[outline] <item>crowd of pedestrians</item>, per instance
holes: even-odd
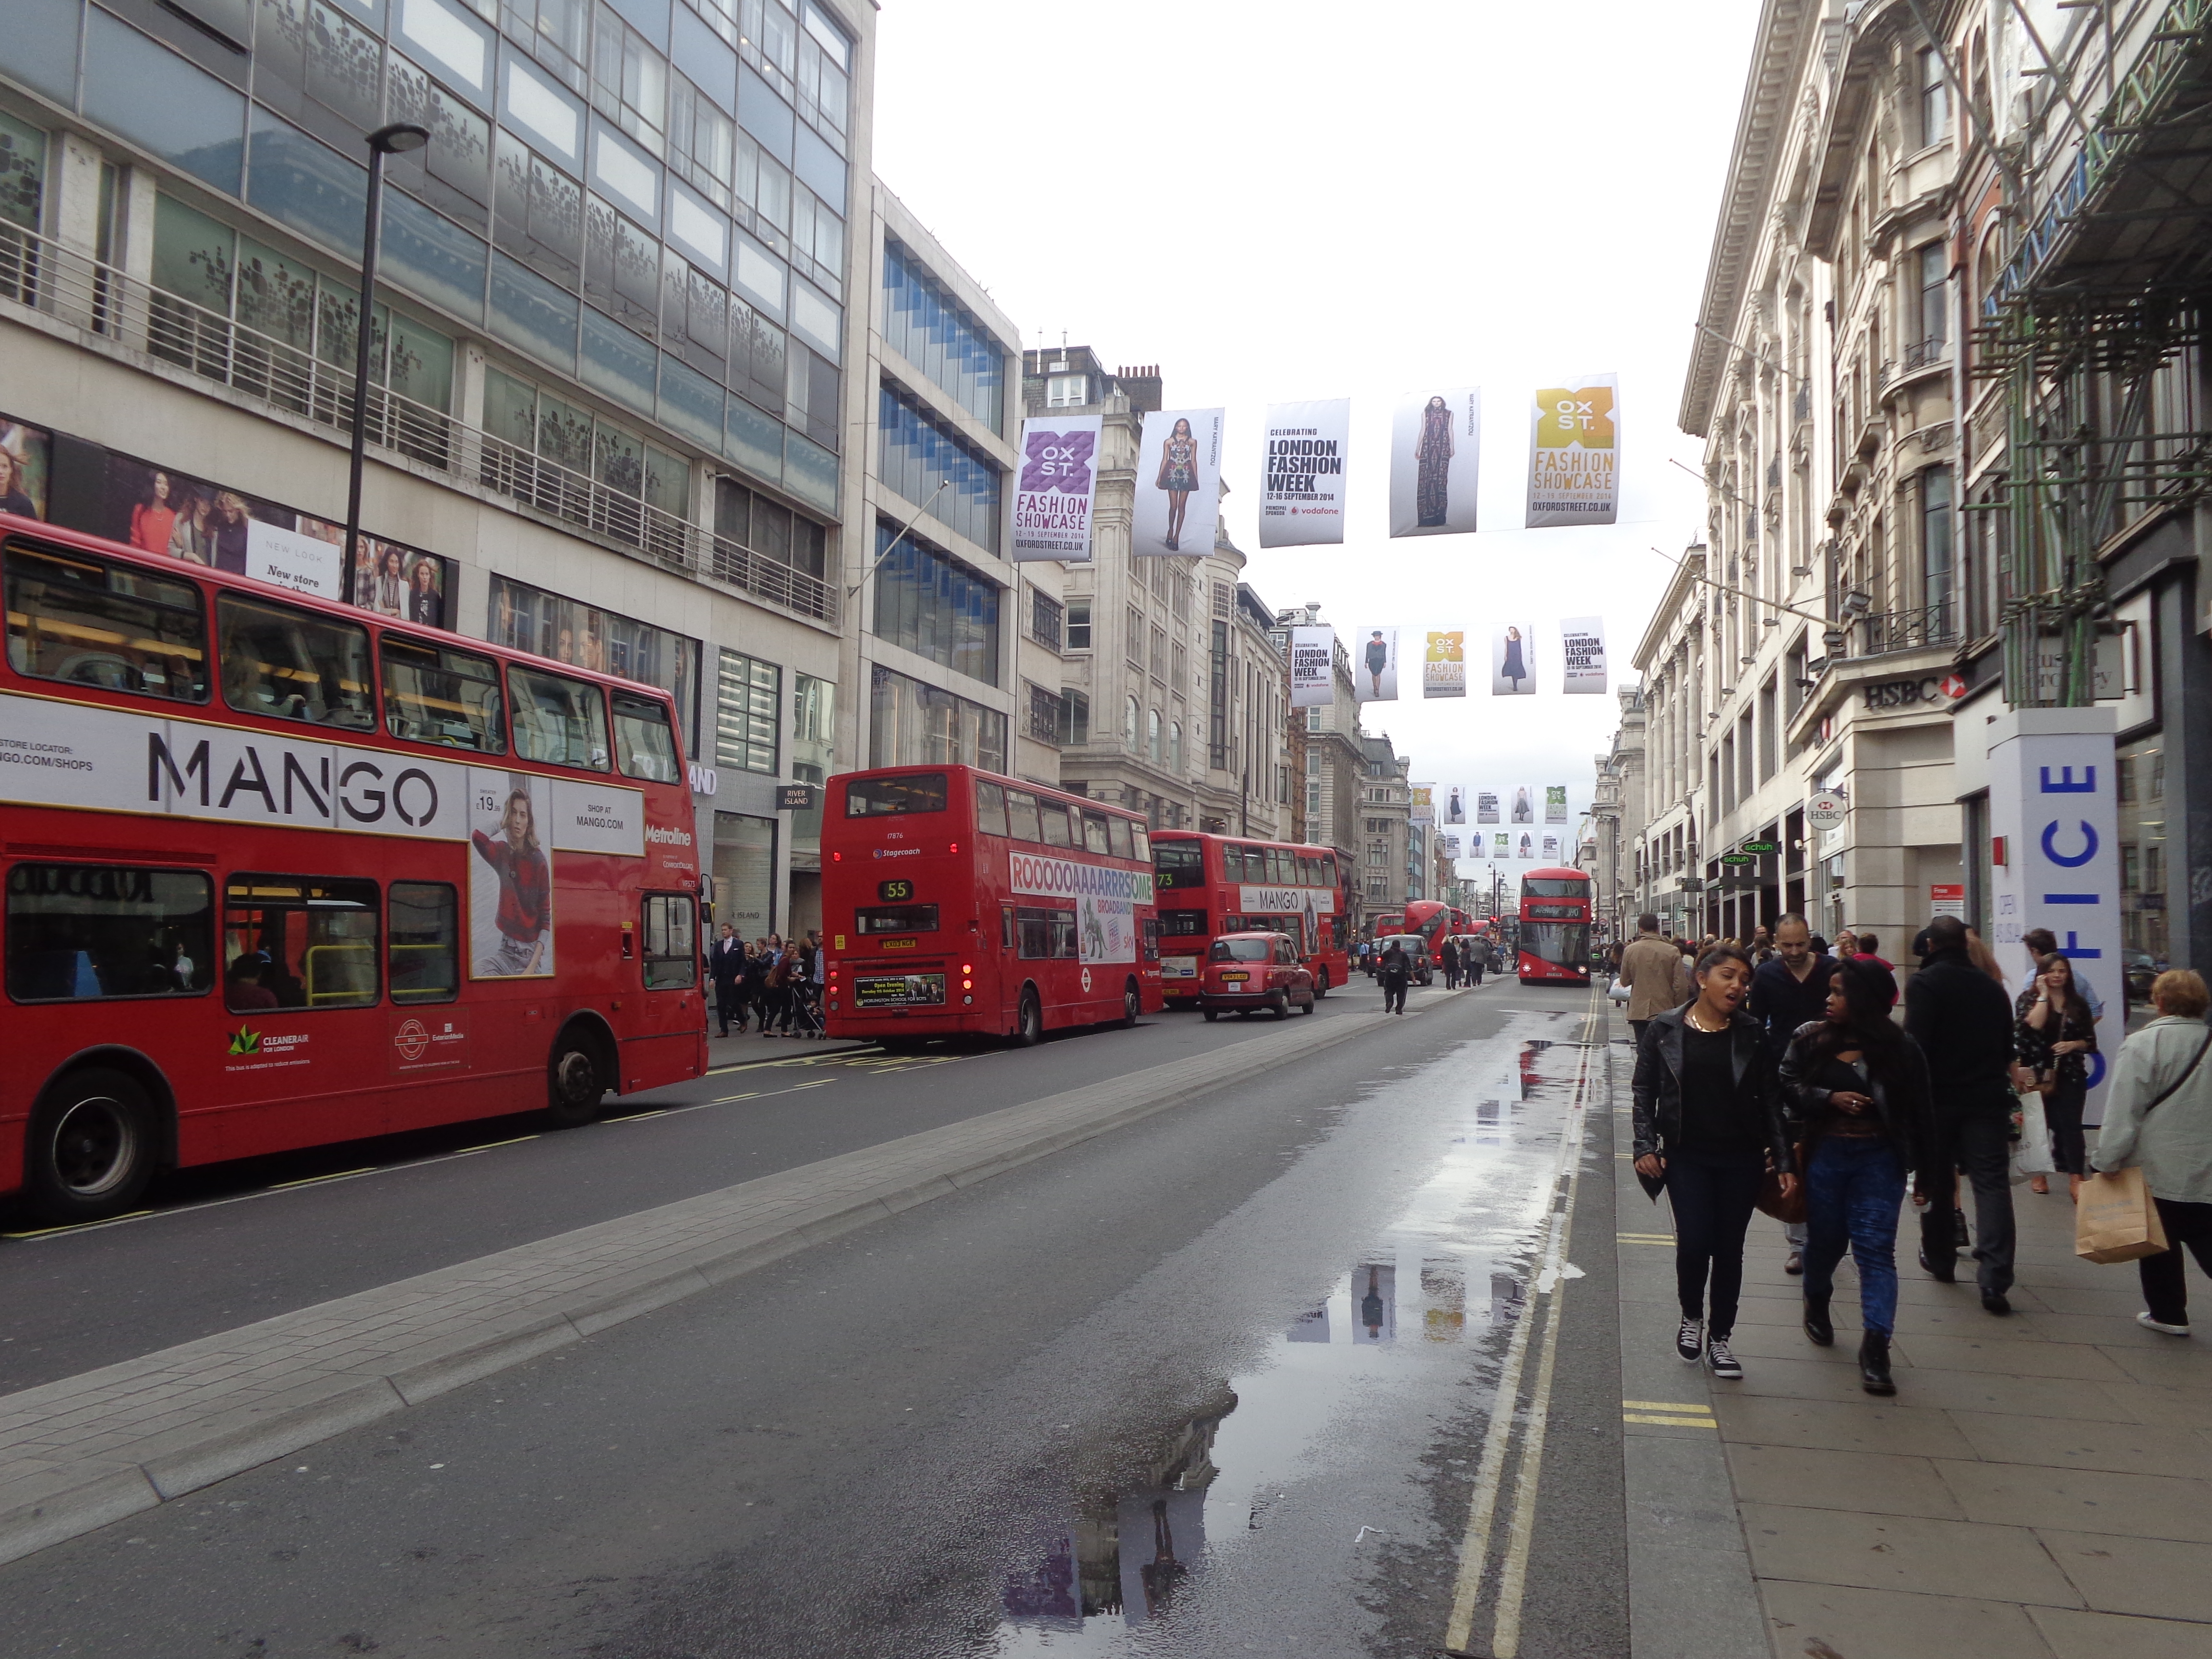
[[[2166,971],[2150,988],[2156,1018],[2122,1042],[2094,1150],[2082,1122],[2104,1006],[2047,931],[2025,934],[2034,977],[2013,997],[1993,952],[1960,917],[1937,916],[1911,944],[1918,965],[1902,988],[1875,934],[1843,933],[1832,948],[1794,915],[1744,940],[1668,939],[1647,914],[1616,968],[1635,1044],[1633,1168],[1650,1194],[1667,1193],[1675,1224],[1680,1356],[1729,1380],[1744,1375],[1729,1346],[1742,1285],[1744,1240],[1755,1210],[1783,1221],[1790,1246],[1784,1272],[1802,1277],[1803,1333],[1814,1345],[1833,1344],[1833,1273],[1848,1249],[1859,1276],[1862,1386],[1876,1395],[1897,1392],[1889,1355],[1898,1301],[1897,1240],[1907,1197],[1918,1212],[1917,1267],[1936,1280],[1954,1281],[1966,1248],[1984,1310],[2008,1316],[2014,1270],[2014,1168],[2024,1136],[2068,1181],[2071,1196],[2093,1173],[2138,1167],[2172,1247],[2139,1261],[2147,1328],[2188,1336],[2185,1250],[2212,1276],[2212,1028],[2204,1018],[2212,997],[2195,971]],[[1961,1186],[1972,1195],[1972,1226],[1960,1203]]]
[[[726,1037],[756,1028],[762,1038],[818,1036],[823,1029],[820,1014],[826,958],[817,931],[787,942],[775,933],[748,942],[738,937],[733,925],[725,923],[707,953],[707,972],[714,990],[718,1036]]]

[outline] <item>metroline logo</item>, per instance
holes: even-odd
[[[692,834],[678,828],[648,824],[644,832],[647,842],[660,845],[672,845],[688,848],[693,845]]]

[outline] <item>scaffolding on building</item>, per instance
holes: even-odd
[[[2142,5],[2116,27],[2111,1],[2095,15],[2079,8],[2070,48],[2043,61],[2034,121],[2003,168],[2008,196],[2025,188],[2031,199],[2008,203],[2008,223],[2018,228],[2007,263],[1984,297],[1970,374],[2003,384],[2007,451],[2001,495],[1968,509],[1998,512],[2002,532],[2003,695],[2010,706],[2086,707],[2095,699],[2097,643],[2113,629],[2102,560],[2158,519],[2191,507],[2212,484],[2212,434],[2205,423],[2202,353],[2212,289],[2212,0]],[[2084,102],[2097,83],[2106,94],[2092,115]]]

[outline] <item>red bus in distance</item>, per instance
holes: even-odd
[[[1472,921],[1462,911],[1436,901],[1409,901],[1405,907],[1400,923],[1393,931],[1420,935],[1431,957],[1439,957],[1443,939],[1449,935],[1472,931]],[[1377,938],[1384,936],[1378,925]]]
[[[1346,982],[1350,970],[1346,879],[1333,848],[1268,842],[1197,831],[1162,830],[1152,836],[1162,940],[1163,987],[1171,1004],[1196,1006],[1209,945],[1216,938],[1242,932],[1273,931],[1291,937],[1320,994]]]
[[[707,1064],[699,950],[697,847],[680,728],[667,694],[27,520],[0,516],[9,651],[0,678],[0,800],[4,805],[6,1079],[0,1080],[0,1188],[58,1224],[94,1219],[131,1208],[157,1171],[544,1107],[564,1127],[593,1117],[602,1097],[699,1076]]]
[[[1162,1006],[1151,847],[1144,818],[1121,809],[959,764],[883,769],[836,775],[827,781],[823,829],[824,926],[830,952],[824,996],[827,1033],[900,1045],[932,1035],[975,1032],[1033,1044],[1046,1030],[1112,1022],[1126,1026]]]
[[[1589,984],[1592,881],[1587,871],[1563,867],[1532,870],[1522,876],[1518,917],[1518,975],[1523,983]]]

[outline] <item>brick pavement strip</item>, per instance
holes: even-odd
[[[20,1558],[482,1378],[696,1293],[812,1244],[962,1189],[1032,1160],[1382,1027],[1352,1016],[1322,1020],[974,1118],[545,1239],[0,1398],[0,1562]]]

